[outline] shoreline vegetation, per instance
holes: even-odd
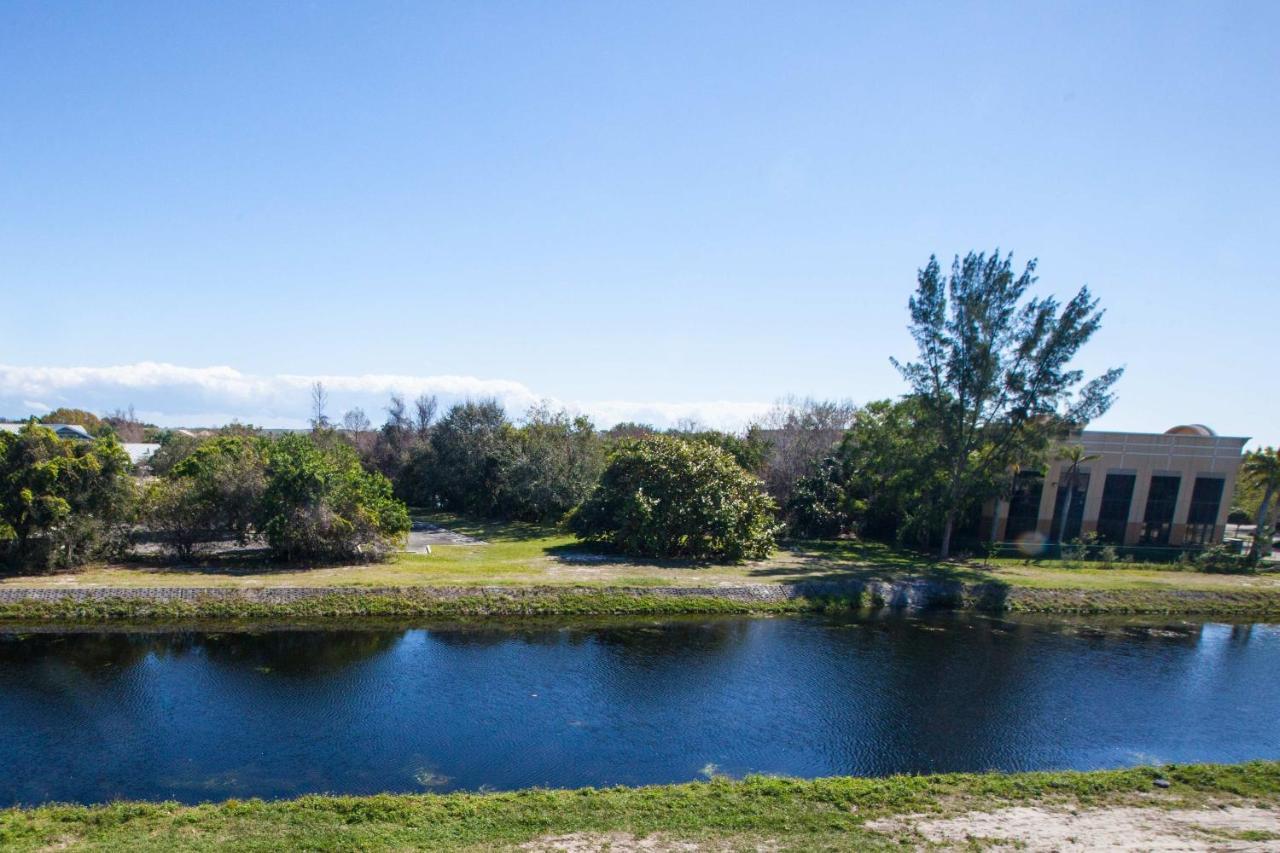
[[[779,594],[768,594],[769,586],[709,588],[577,587],[480,588],[441,587],[351,589],[297,588],[235,589],[100,589],[81,596],[72,590],[39,590],[46,598],[0,599],[0,621],[88,623],[104,621],[154,622],[267,620],[334,620],[367,618],[502,619],[554,616],[582,616],[714,614],[776,614],[911,608],[966,610],[991,613],[1027,613],[1093,615],[1262,617],[1280,615],[1280,591],[1108,590],[1010,588],[908,581],[876,584],[825,593],[773,587]]]
[[[644,787],[565,790],[532,789],[498,793],[386,794],[370,796],[309,796],[282,801],[238,800],[189,806],[172,803],[119,802],[100,806],[51,805],[0,810],[0,847],[12,850],[67,849],[197,850],[214,849],[301,849],[630,850],[746,849],[865,850],[953,844],[970,850],[974,841],[1032,843],[1054,832],[1112,832],[1118,840],[1131,841],[1135,814],[1152,847],[1171,834],[1189,850],[1239,842],[1266,842],[1280,839],[1280,762],[1261,761],[1230,765],[1172,765],[1083,772],[949,774],[876,778],[837,777],[807,780],[759,776]],[[1034,822],[1021,828],[1016,818],[1030,815]]]

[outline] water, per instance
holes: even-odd
[[[128,799],[208,800],[343,793],[659,783],[753,772],[806,776],[968,770],[1114,767],[1149,762],[1231,761],[1280,757],[1280,626],[1204,624],[1149,626],[937,615],[919,618],[711,618],[583,624],[235,632],[0,633],[0,804]]]

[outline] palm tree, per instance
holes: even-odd
[[[1270,447],[1265,447],[1246,455],[1241,470],[1242,476],[1253,485],[1262,490],[1262,497],[1257,511],[1253,541],[1250,553],[1251,559],[1258,560],[1270,554],[1272,541],[1270,512],[1272,499],[1280,488],[1280,450]]]
[[[1065,534],[1071,507],[1079,484],[1079,478],[1080,468],[1083,463],[1099,459],[1101,455],[1095,454],[1086,454],[1084,448],[1080,446],[1071,446],[1060,449],[1057,455],[1058,460],[1069,463],[1062,479],[1068,490],[1065,503],[1062,510],[1057,539],[1060,547],[1064,544]]]

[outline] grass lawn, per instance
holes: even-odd
[[[1192,765],[1112,771],[817,779],[809,781],[765,777],[640,788],[518,791],[513,793],[331,797],[312,796],[290,801],[254,801],[199,805],[119,803],[97,807],[61,806],[0,810],[0,846],[7,850],[282,850],[396,850],[419,849],[504,850],[729,850],[868,850],[931,846],[933,826],[958,822],[960,849],[984,849],[974,835],[1018,841],[1041,840],[1054,829],[1104,846],[1110,842],[1168,849],[1224,849],[1229,842],[1280,840],[1280,763],[1256,762],[1242,765]]]
[[[39,587],[110,587],[207,586],[230,587],[422,586],[553,585],[580,586],[725,586],[810,580],[888,580],[909,577],[947,578],[973,583],[992,581],[1015,587],[1104,591],[1183,590],[1280,593],[1280,573],[1252,575],[1207,574],[1178,570],[1177,565],[1133,564],[1118,568],[1074,568],[1050,560],[1039,564],[1001,558],[986,565],[977,562],[940,564],[925,556],[894,549],[878,543],[835,541],[785,543],[770,559],[736,565],[706,565],[672,561],[626,560],[599,554],[553,528],[530,524],[481,522],[439,513],[416,517],[480,540],[482,544],[432,544],[432,554],[402,553],[388,563],[339,566],[277,566],[258,559],[215,561],[194,565],[134,563],[91,566],[75,573],[0,577],[0,586]]]

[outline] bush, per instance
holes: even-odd
[[[1205,550],[1196,556],[1194,560],[1194,565],[1197,570],[1207,573],[1236,574],[1248,574],[1257,571],[1256,561],[1225,545],[1216,545]]]
[[[581,539],[599,543],[634,556],[737,560],[764,558],[774,547],[777,528],[773,518],[774,503],[762,490],[761,483],[738,466],[727,452],[703,441],[686,441],[666,435],[621,442],[610,456],[600,480],[592,494],[569,518],[569,528]]]
[[[854,529],[857,504],[846,487],[849,479],[838,458],[825,459],[817,472],[797,481],[787,504],[787,521],[792,535],[804,538],[834,538]]]
[[[343,443],[332,442],[321,448],[307,435],[288,435],[267,446],[266,485],[259,507],[257,524],[276,556],[286,559],[382,559],[403,540],[411,525],[405,505],[393,497],[390,480],[380,474],[364,471],[355,450]]]

